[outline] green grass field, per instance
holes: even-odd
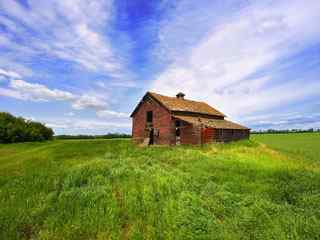
[[[201,147],[182,146],[176,147],[158,147],[142,148],[132,145],[129,140],[60,140],[44,143],[31,143],[0,145],[0,239],[167,239],[320,239],[320,162],[317,158],[319,151],[318,146],[305,148],[307,142],[319,141],[319,136],[314,134],[316,140],[310,140],[309,135],[289,136],[269,135],[271,136],[255,135],[252,140],[224,145],[220,144]],[[302,149],[297,157],[291,151],[297,145]],[[270,147],[275,147],[281,151],[274,150]],[[300,153],[305,150],[306,155]]]
[[[263,143],[275,149],[291,155],[291,156],[309,159],[312,161],[320,163],[320,133],[307,133],[285,134],[260,134],[252,135],[252,139]]]

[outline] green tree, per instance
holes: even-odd
[[[18,142],[33,141],[37,141],[52,140],[54,133],[52,129],[47,127],[43,124],[38,122],[26,120],[20,117],[15,117],[8,113],[0,112],[0,143],[11,143]]]

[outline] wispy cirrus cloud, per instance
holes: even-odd
[[[299,63],[299,72],[296,71],[297,64],[294,56],[315,45],[320,43],[320,29],[313,27],[314,20],[319,17],[320,7],[319,1],[310,1],[306,4],[300,1],[260,1],[256,3],[249,2],[238,4],[231,3],[238,8],[228,8],[228,2],[222,7],[216,3],[217,9],[224,10],[219,12],[218,17],[210,12],[214,7],[203,6],[190,8],[188,1],[181,1],[181,6],[177,8],[176,16],[173,12],[170,21],[164,21],[162,30],[159,35],[161,48],[165,50],[169,65],[165,70],[155,77],[154,82],[150,85],[153,90],[172,95],[181,90],[191,97],[207,101],[233,117],[237,118],[260,111],[269,110],[311,97],[319,96],[320,84],[317,76],[320,70],[317,64],[309,68],[306,61]],[[180,30],[174,32],[178,25]],[[308,60],[312,60],[312,53]],[[283,66],[282,70],[279,66]]]
[[[29,0],[25,6],[13,0],[0,1],[0,24],[5,27],[6,31],[1,33],[0,47],[7,50],[6,54],[7,58],[13,58],[17,57],[30,58],[45,54],[54,57],[78,64],[91,71],[99,71],[117,77],[122,74],[123,68],[125,61],[116,54],[106,30],[112,24],[113,14],[113,5],[111,0],[105,1],[94,0],[90,1],[70,0],[72,1],[41,1]]]
[[[21,75],[16,72],[8,70],[2,69],[0,67],[0,76],[2,76],[6,78],[21,78]]]
[[[99,117],[112,117],[125,118],[129,118],[129,114],[127,113],[119,112],[108,110],[101,110],[103,111],[98,111],[97,114]]]
[[[18,91],[13,90],[8,88],[1,88],[0,86],[0,96],[3,96],[17,99],[21,100],[25,100],[25,96],[24,96]]]
[[[123,113],[111,110],[116,102],[116,98],[111,98],[111,94],[119,94],[116,88],[128,88],[135,87],[134,77],[127,66],[127,59],[119,54],[117,43],[111,36],[115,31],[113,23],[115,16],[113,0],[99,0],[41,1],[31,0],[23,2],[9,0],[0,2],[0,77],[1,81],[0,96],[20,100],[34,104],[38,102],[59,104],[67,102],[72,111],[76,110],[81,113],[78,118],[94,114],[92,118],[97,117],[109,120],[124,118]],[[101,82],[105,88],[95,86],[95,82]],[[68,117],[73,117],[68,114],[60,113]],[[47,110],[40,111],[46,115]]]

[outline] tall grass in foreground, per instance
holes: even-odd
[[[320,239],[320,165],[318,161],[312,167],[305,161],[292,158],[272,150],[253,141],[245,141],[224,145],[210,145],[203,147],[182,146],[178,147],[160,147],[140,148],[133,145],[128,140],[96,140],[70,141],[54,141],[50,143],[31,143],[0,146],[0,239]]]

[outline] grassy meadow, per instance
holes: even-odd
[[[298,135],[295,143],[290,143],[291,139],[296,139],[291,135],[286,136],[272,135],[254,135],[251,140],[228,144],[214,144],[201,147],[190,146],[141,148],[131,144],[130,140],[59,140],[43,143],[28,143],[0,145],[0,239],[185,239],[320,239],[320,164],[318,147],[307,148],[305,154],[301,152],[308,141],[319,144],[319,135]],[[297,156],[294,151],[296,145],[302,148]],[[305,136],[305,140],[301,140],[300,136]]]
[[[275,149],[295,157],[295,158],[308,159],[312,162],[316,162],[320,163],[320,132],[314,133],[302,133],[280,134],[258,134],[252,135],[252,139],[265,144]]]

